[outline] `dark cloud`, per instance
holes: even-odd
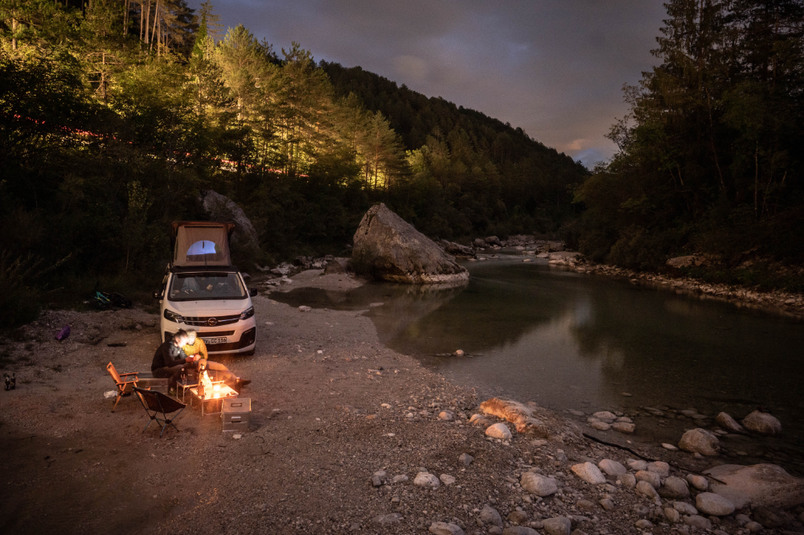
[[[621,91],[623,83],[634,83],[656,63],[650,53],[665,15],[662,0],[506,0],[495,2],[484,0],[292,0],[216,0],[214,9],[228,28],[242,23],[258,38],[273,43],[277,51],[295,41],[320,58],[350,66],[360,66],[429,96],[438,96],[523,128],[532,137],[589,164],[611,156],[615,146],[604,138],[614,120],[628,112]],[[191,7],[197,8],[201,0],[189,0]]]

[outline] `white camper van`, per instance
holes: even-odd
[[[237,353],[254,354],[256,338],[256,323],[251,297],[256,295],[256,289],[249,291],[240,272],[231,263],[229,248],[229,237],[235,225],[231,223],[199,222],[174,222],[171,227],[174,252],[173,260],[167,267],[161,290],[153,295],[160,301],[160,332],[163,343],[179,329],[194,329],[205,342],[210,353]]]

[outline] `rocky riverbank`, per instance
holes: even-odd
[[[147,369],[158,340],[158,317],[141,310],[94,312],[51,311],[0,344],[3,371],[17,374],[17,389],[0,393],[0,445],[3,449],[0,530],[5,533],[357,533],[595,534],[642,533],[778,533],[804,530],[801,505],[748,503],[734,510],[710,495],[715,478],[700,473],[723,460],[661,449],[647,451],[631,444],[607,445],[586,422],[576,422],[531,404],[480,403],[472,391],[451,384],[409,358],[379,345],[372,323],[361,313],[291,307],[261,295],[254,299],[260,328],[254,357],[221,359],[238,374],[253,381],[244,392],[253,402],[248,431],[238,435],[222,433],[220,420],[189,407],[162,439],[154,425],[142,432],[148,420],[135,398],[123,399],[114,414],[104,394],[114,387],[103,366],[111,360],[121,372]],[[341,291],[361,283],[347,275],[311,270],[296,275],[284,288],[311,286]],[[60,343],[53,338],[65,323],[72,325],[72,336]]]
[[[512,252],[525,256],[524,261],[531,261],[531,257],[547,259],[552,265],[563,266],[577,272],[626,279],[635,284],[671,290],[675,292],[699,297],[703,299],[715,299],[729,302],[741,307],[755,308],[798,318],[804,318],[804,294],[779,291],[763,291],[736,285],[708,283],[692,278],[670,273],[666,274],[636,271],[611,265],[593,263],[577,252],[565,251],[563,242],[540,240],[532,236],[512,236],[507,240],[502,241],[493,236],[483,239],[475,239],[473,248],[460,249],[447,245],[451,242],[442,243],[446,250],[463,257],[474,259],[488,259],[504,251]],[[669,265],[679,265],[669,260]]]

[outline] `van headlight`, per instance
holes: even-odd
[[[254,310],[253,306],[247,309],[241,313],[240,318],[240,320],[245,320],[254,316]]]
[[[164,312],[164,318],[172,322],[179,323],[183,323],[185,319],[181,315],[170,310],[166,309]]]

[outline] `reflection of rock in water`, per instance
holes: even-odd
[[[404,333],[412,333],[420,330],[415,326],[419,320],[426,317],[439,309],[458,295],[466,288],[467,283],[465,281],[455,284],[411,285],[389,285],[388,290],[393,292],[393,298],[384,300],[383,306],[372,309],[368,315],[374,323],[381,341],[385,344],[400,337]]]

